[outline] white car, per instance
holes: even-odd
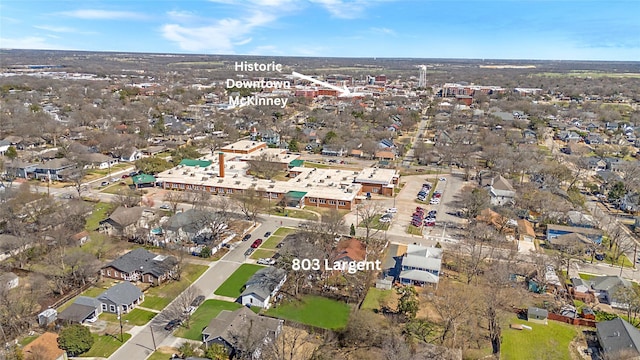
[[[439,181],[446,181],[446,178],[442,177],[441,178],[440,176]]]
[[[271,258],[260,258],[257,262],[258,264],[267,265],[273,265],[275,264],[275,260]]]
[[[169,208],[171,207],[167,204],[162,204],[160,207],[160,209],[167,210],[171,209]]]
[[[430,205],[437,205],[441,202],[439,200],[433,199],[430,201]]]
[[[385,211],[388,213],[397,213],[397,208],[390,208]]]

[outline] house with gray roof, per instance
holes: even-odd
[[[210,219],[211,215],[205,211],[196,209],[188,209],[188,210],[174,214],[163,226],[165,233],[165,238],[167,241],[182,242],[191,242],[199,236],[206,238],[206,234],[212,234],[212,231],[206,225],[211,222]]]
[[[275,341],[282,330],[283,320],[276,319],[257,315],[247,307],[243,307],[234,311],[222,310],[216,318],[212,319],[208,325],[202,332],[202,340],[206,347],[216,344],[223,345],[226,349],[231,358],[235,358],[246,349],[253,349],[253,354],[249,355],[252,359],[260,359],[263,346]]]
[[[106,219],[99,222],[99,230],[112,236],[116,236],[125,237],[131,239],[135,238],[137,235],[137,231],[140,227],[144,227],[144,225],[141,221],[143,213],[145,209],[137,206],[133,207],[128,207],[120,206]]]
[[[84,296],[78,296],[71,305],[58,314],[58,320],[68,323],[77,323],[82,324],[86,322],[94,322],[102,312],[102,303],[95,298]]]
[[[505,179],[502,175],[498,175],[490,179],[489,187],[490,201],[492,205],[501,205],[512,204],[514,201],[516,192],[509,180]]]
[[[101,310],[104,311],[117,314],[122,313],[127,313],[132,310],[138,305],[144,301],[144,296],[141,290],[130,282],[126,281],[115,285],[105,291],[96,298],[101,304]]]
[[[600,302],[606,303],[615,308],[626,309],[628,308],[629,304],[618,298],[617,293],[621,287],[631,287],[631,283],[627,280],[623,279],[618,276],[601,276],[591,279],[591,287],[598,298]]]
[[[238,299],[239,302],[246,306],[256,306],[269,309],[271,300],[283,285],[286,280],[286,272],[285,270],[273,267],[266,267],[259,270],[246,282],[244,291],[243,291]]]
[[[399,281],[406,285],[411,285],[422,286],[429,285],[437,287],[441,270],[442,254],[442,250],[434,247],[426,247],[411,244],[407,246],[407,251],[401,259],[401,270],[399,276]]]
[[[598,340],[606,359],[637,359],[640,355],[640,331],[628,322],[620,318],[617,318],[612,320],[599,322],[596,325],[596,334]]]
[[[102,276],[114,279],[129,281],[139,281],[158,285],[167,280],[171,279],[175,274],[178,262],[175,257],[155,254],[143,248],[137,248],[123,255],[104,266],[100,272]]]

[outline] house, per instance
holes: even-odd
[[[578,233],[570,233],[555,237],[548,245],[551,247],[561,251],[574,250],[582,248],[586,248],[593,243],[592,241],[583,235]]]
[[[391,150],[396,148],[397,147],[394,143],[392,139],[382,139],[378,144],[378,148],[381,149],[390,151]]]
[[[41,164],[36,164],[33,168],[33,177],[37,179],[49,179],[55,181],[60,181],[64,179],[70,173],[68,172],[72,170],[77,166],[72,162],[65,158],[52,159],[54,160],[47,161]]]
[[[628,322],[618,317],[612,320],[600,322],[596,323],[596,333],[598,341],[606,358],[609,359],[637,359],[640,355],[640,331]]]
[[[608,158],[604,158],[604,160],[606,164],[606,170],[608,170],[616,172],[624,171],[625,166],[625,162],[622,161],[622,159],[613,157],[606,157]]]
[[[517,225],[519,240],[522,241],[529,242],[533,242],[535,238],[535,232],[532,225],[528,220],[524,219],[519,219],[521,220],[517,220]]]
[[[324,145],[322,149],[321,154],[327,156],[343,156],[344,152],[345,152],[344,148],[338,146],[334,146]]]
[[[190,242],[195,241],[198,236],[206,237],[205,234],[210,234],[213,232],[205,225],[211,221],[207,220],[210,215],[204,211],[196,209],[187,209],[189,210],[174,214],[163,226],[165,233],[165,238],[167,241],[182,242]]]
[[[261,140],[267,143],[267,145],[278,146],[280,145],[281,139],[280,134],[270,129],[268,129],[262,133]]]
[[[19,285],[19,278],[15,273],[11,272],[7,272],[0,275],[0,288],[2,288],[8,290],[15,288]]]
[[[407,251],[401,259],[401,271],[399,275],[399,281],[405,285],[411,285],[422,286],[429,285],[437,287],[439,280],[443,250],[433,247],[426,247],[411,244],[407,246]]]
[[[0,156],[3,156],[7,151],[12,144],[9,141],[5,140],[0,140]]]
[[[247,307],[243,307],[234,311],[224,310],[220,312],[216,318],[212,319],[206,328],[202,332],[202,341],[206,347],[216,344],[222,345],[226,348],[230,358],[234,358],[238,353],[243,351],[243,346],[255,348],[254,353],[250,355],[254,359],[259,359],[263,345],[267,345],[276,340],[282,329],[283,324],[283,320],[267,317],[257,315]]]
[[[514,203],[515,195],[515,190],[509,181],[500,175],[499,175],[492,178],[489,187],[490,201],[492,205],[505,205]]]
[[[572,288],[572,294],[575,299],[585,302],[589,303],[595,301],[589,282],[586,281],[580,278],[571,278]]]
[[[76,323],[83,324],[86,322],[94,322],[103,310],[101,302],[95,298],[84,296],[78,296],[71,305],[58,314],[58,319],[66,323]]]
[[[547,319],[548,317],[548,312],[546,309],[542,309],[535,307],[529,307],[527,313],[527,319],[528,321],[547,325],[548,321]]]
[[[393,151],[389,151],[379,150],[381,151],[376,151],[374,157],[377,160],[384,160],[391,161],[395,160],[396,156],[396,155]]]
[[[522,133],[523,139],[526,143],[532,144],[537,143],[537,136],[536,132],[530,129],[524,129]]]
[[[631,287],[631,283],[628,281],[618,276],[601,276],[591,279],[591,287],[595,295],[600,302],[608,304],[615,308],[626,309],[630,305],[623,300],[618,298],[617,293],[621,287]]]
[[[259,270],[246,282],[244,291],[243,291],[238,299],[239,302],[246,306],[255,306],[267,309],[270,307],[270,302],[273,297],[279,290],[286,280],[286,271],[275,267],[266,267]]]
[[[71,236],[71,241],[78,246],[81,246],[85,244],[90,239],[90,235],[88,231],[82,231]]]
[[[334,252],[333,257],[334,261],[350,262],[366,260],[366,246],[361,241],[356,238],[349,238],[338,243]]]
[[[124,281],[112,286],[101,294],[96,298],[101,304],[101,309],[103,312],[116,313],[116,314],[127,313],[132,310],[138,305],[144,301],[144,296],[142,292],[139,288],[128,281]]]
[[[140,159],[143,157],[143,153],[136,149],[136,148],[133,148],[129,149],[124,152],[123,153],[120,158],[120,161],[127,162],[135,162],[135,161]]]
[[[603,231],[597,229],[581,227],[567,226],[561,225],[549,224],[547,225],[546,238],[547,242],[553,243],[553,239],[559,236],[572,233],[577,233],[582,235],[594,242],[601,244],[603,236]]]
[[[605,142],[603,138],[600,135],[596,134],[590,134],[585,137],[585,143],[591,145],[597,145],[604,144]]]
[[[100,231],[108,234],[112,236],[118,236],[131,238],[135,238],[142,214],[144,209],[141,207],[135,207],[127,208],[120,205],[107,219],[100,221],[99,226]]]
[[[139,281],[158,285],[174,276],[178,262],[176,258],[172,256],[158,255],[142,248],[137,248],[119,257],[103,267],[100,271],[101,275],[110,278],[128,281]]]
[[[119,160],[103,154],[97,153],[87,153],[81,155],[80,158],[82,162],[86,163],[85,168],[98,169],[107,169],[117,164]]]
[[[633,213],[640,211],[640,193],[626,193],[620,201],[619,207],[621,210]]]
[[[22,350],[25,360],[67,360],[68,358],[66,351],[58,347],[58,335],[51,332],[46,332],[40,336],[23,348]]]

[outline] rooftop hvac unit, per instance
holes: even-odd
[[[343,177],[342,180],[342,181],[346,181],[347,179],[347,177]]]
[[[241,183],[241,181],[235,181],[235,185],[240,185]]]
[[[301,182],[301,179],[297,179],[297,182]]]
[[[320,179],[319,182],[320,183],[324,183],[324,179]]]
[[[314,186],[310,183],[309,183],[305,186],[307,187],[311,187]]]
[[[329,175],[328,174],[326,178],[328,179],[331,179],[331,176]]]
[[[195,173],[190,173],[189,177],[190,176],[191,177],[195,177]]]
[[[169,169],[168,174],[172,174],[174,172],[170,170]]]
[[[188,174],[188,170],[187,172],[186,170],[182,172],[182,175],[187,175]]]
[[[225,179],[220,179],[219,178],[218,183],[222,183],[224,180]]]
[[[208,179],[208,177],[202,177],[202,181],[207,181]]]
[[[273,188],[276,186],[272,184],[268,186],[270,187],[268,188]]]
[[[373,178],[373,174],[371,174],[367,177],[369,178]]]
[[[358,171],[354,171],[353,173],[354,175],[358,175]]]
[[[234,174],[233,177],[234,178],[238,178],[238,174]]]

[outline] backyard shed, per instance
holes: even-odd
[[[547,324],[548,312],[546,309],[542,309],[535,307],[529,307],[528,310],[527,314],[528,318],[528,321],[538,323],[544,324],[546,325]]]

